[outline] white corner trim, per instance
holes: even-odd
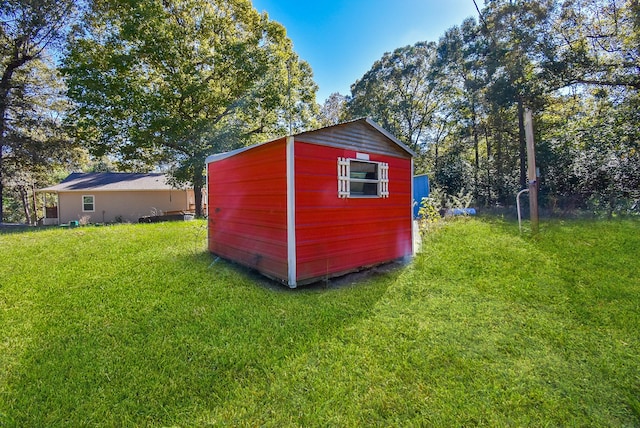
[[[207,162],[205,165],[205,175],[206,191],[204,196],[206,199],[206,204],[207,210],[205,218],[206,218],[207,232],[207,251],[211,254],[211,229],[210,231],[211,226],[209,214],[210,210],[209,195],[209,185],[210,187],[209,178],[209,165]],[[194,191],[194,203],[195,201],[195,189]],[[187,209],[188,207],[188,199],[187,201]],[[188,192],[187,194],[187,200],[188,198]]]
[[[416,229],[416,222],[414,221],[413,212],[414,190],[414,160],[415,159],[411,158],[411,166],[410,203],[409,202],[411,225],[412,249],[412,257],[416,257],[418,243],[417,242],[417,234],[420,231]]]
[[[297,271],[296,266],[297,262],[296,247],[296,235],[295,204],[295,162],[294,153],[295,141],[294,137],[290,136],[286,138],[286,165],[287,187],[287,238],[288,260],[288,284],[291,289],[297,287]]]

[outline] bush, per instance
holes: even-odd
[[[436,188],[432,188],[429,197],[423,198],[420,205],[419,214],[419,225],[420,231],[423,235],[436,228],[452,217],[449,213],[456,209],[465,209],[470,207],[473,201],[473,196],[471,192],[465,192],[464,189],[459,191],[456,195],[448,195],[442,189]],[[465,210],[462,215],[467,215]]]

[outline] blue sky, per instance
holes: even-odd
[[[333,91],[345,95],[350,94],[350,85],[362,76],[386,52],[421,41],[437,41],[449,27],[461,24],[466,17],[472,16],[478,19],[473,0],[253,0],[254,7],[260,12],[266,11],[271,19],[280,23],[287,29],[288,36],[293,42],[296,53],[310,64],[314,72],[314,80],[319,86],[317,101],[321,104]],[[485,3],[481,0],[476,0],[480,8]]]

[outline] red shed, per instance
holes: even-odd
[[[412,255],[412,198],[413,152],[396,138],[368,118],[353,121],[295,135],[225,153],[207,157],[208,205],[209,209],[208,232],[209,249],[212,253],[255,269],[267,276],[279,280],[291,287],[324,279]]]

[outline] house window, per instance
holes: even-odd
[[[385,198],[389,196],[388,185],[388,164],[381,162],[375,162],[344,158],[338,158],[338,197],[343,198],[366,197],[381,197]]]
[[[92,195],[83,195],[82,198],[82,211],[85,212],[94,212],[95,210],[95,203],[94,196]]]

